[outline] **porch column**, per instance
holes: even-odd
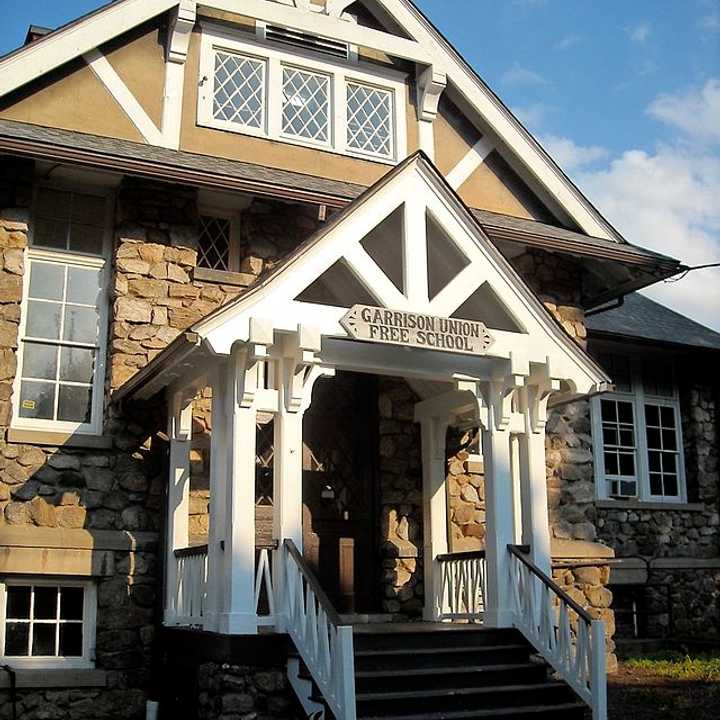
[[[224,497],[225,511],[224,561],[226,586],[226,605],[219,619],[219,632],[226,634],[257,634],[257,624],[255,597],[255,494],[257,413],[254,401],[257,388],[257,376],[258,366],[247,347],[233,351],[226,373],[226,393],[223,399],[227,404],[226,417],[227,426],[226,453],[228,473]]]
[[[173,624],[177,618],[178,577],[175,550],[188,547],[189,539],[189,526],[190,454],[192,427],[192,399],[184,397],[181,393],[176,393],[171,396],[168,406],[168,435],[170,443],[169,462],[169,478],[167,494],[166,557],[166,597],[164,618],[165,624]]]
[[[225,547],[225,500],[228,474],[225,460],[226,454],[226,404],[223,400],[225,393],[225,378],[227,371],[224,363],[219,363],[214,370],[211,380],[212,394],[212,424],[210,458],[210,490],[208,556],[208,585],[204,629],[210,631],[219,631],[219,616],[224,611],[225,581],[224,553]]]
[[[514,508],[510,426],[512,394],[518,389],[511,384],[491,382],[484,384],[483,394],[488,408],[483,426],[483,451],[485,463],[487,591],[485,601],[485,624],[492,627],[510,627],[514,623],[511,601],[508,545],[514,543]]]
[[[530,546],[531,560],[544,572],[550,576],[551,569],[550,534],[548,512],[548,501],[545,454],[545,435],[547,394],[538,386],[529,386],[522,395],[522,406],[526,433],[520,436],[520,469],[522,504],[523,531],[522,538],[523,543]]]
[[[436,557],[448,553],[447,526],[446,462],[446,437],[449,424],[449,417],[426,417],[421,419],[422,464],[423,472],[423,513],[425,598],[424,617],[425,621],[434,621],[439,619],[441,608],[437,606],[440,593],[439,579],[436,574]]]

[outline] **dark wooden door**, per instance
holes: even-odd
[[[325,591],[341,612],[374,612],[379,602],[376,592],[378,585],[376,514],[377,402],[377,386],[375,377],[351,373],[338,373],[336,377],[318,382],[314,390],[312,403],[305,417],[303,433],[304,445],[303,470],[303,529],[304,555],[315,571]]]

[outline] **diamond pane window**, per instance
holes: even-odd
[[[200,216],[200,230],[198,250],[198,266],[215,270],[230,271],[230,255],[232,224],[228,218],[205,215]]]
[[[674,407],[650,404],[645,404],[646,430],[650,484],[651,496],[675,497],[679,496],[679,467],[676,414]]]
[[[286,134],[327,144],[330,138],[329,116],[330,112],[330,78],[325,75],[308,72],[288,67],[283,67],[283,96],[282,131]]]
[[[389,91],[355,83],[347,82],[347,143],[349,147],[362,152],[387,157],[391,157],[393,153],[392,140],[393,136],[392,119],[392,106],[393,102],[392,93]]]
[[[223,52],[217,52],[215,56],[213,101],[213,118],[250,128],[262,129],[264,122],[266,62],[251,57]]]

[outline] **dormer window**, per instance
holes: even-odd
[[[393,164],[405,157],[406,135],[405,102],[406,88],[404,75],[387,69],[328,58],[318,59],[317,53],[289,48],[278,48],[251,38],[241,40],[214,26],[204,29],[201,56],[198,120],[200,125],[283,142],[302,145]]]

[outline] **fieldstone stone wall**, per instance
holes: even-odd
[[[198,720],[234,720],[256,718],[266,720],[287,720],[304,716],[296,712],[296,702],[294,698],[285,673],[282,669],[272,669],[241,665],[206,663],[198,667]]]
[[[484,466],[481,459],[471,459],[471,450],[476,439],[476,431],[460,432],[449,429],[447,446],[448,458],[447,490],[449,522],[448,544],[450,552],[464,552],[485,549],[486,528]]]
[[[381,583],[384,612],[395,615],[399,619],[419,617],[422,613],[424,598],[423,569],[423,529],[422,464],[419,426],[414,422],[414,405],[419,399],[404,380],[383,377],[379,379],[378,395],[380,422],[379,432],[380,492],[380,509],[382,517],[380,545],[383,569]]]

